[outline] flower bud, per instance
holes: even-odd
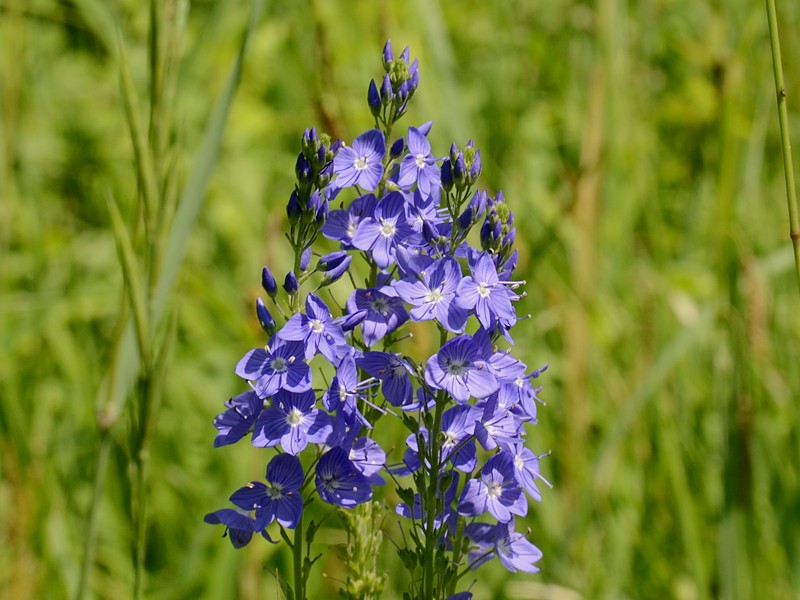
[[[308,161],[306,157],[302,152],[298,156],[295,169],[297,180],[300,182],[311,182],[311,166]]]
[[[368,102],[372,116],[377,117],[380,113],[382,105],[381,101],[381,97],[379,93],[376,85],[374,79],[370,81],[368,92]]]
[[[270,336],[274,334],[276,330],[276,324],[274,319],[266,307],[261,298],[257,298],[256,305],[257,316],[262,329]]]
[[[466,176],[466,166],[463,153],[459,152],[456,160],[453,164],[453,178],[457,184],[461,184],[465,182]]]
[[[307,270],[310,263],[311,255],[311,247],[309,247],[302,253],[299,264],[301,271],[305,272]]]
[[[390,39],[386,41],[383,50],[383,65],[388,72],[390,65],[394,60],[394,56],[392,48],[391,40]]]
[[[269,268],[265,265],[262,269],[262,286],[265,291],[270,297],[274,298],[277,292],[277,283]]]
[[[290,224],[292,225],[296,224],[299,219],[301,215],[302,211],[297,194],[296,189],[291,195],[289,201],[287,205],[287,214]]]
[[[346,257],[337,264],[330,267],[325,274],[325,285],[331,284],[339,279],[345,273],[346,273],[352,261],[352,256],[346,253]]]
[[[470,173],[469,177],[472,184],[477,180],[480,175],[482,168],[481,158],[480,154],[480,150],[476,150],[473,159],[472,164],[470,167]]]
[[[473,220],[474,214],[474,209],[470,203],[467,207],[458,218],[458,224],[461,230],[467,230],[471,225]]]
[[[381,100],[384,105],[390,104],[394,96],[391,80],[388,74],[384,76],[381,88],[380,93]]]
[[[393,159],[399,158],[403,153],[405,149],[405,141],[403,137],[396,139],[392,145],[390,149],[390,157]]]
[[[441,182],[444,189],[448,192],[452,189],[454,182],[452,173],[451,162],[450,158],[444,158],[441,169]]]
[[[406,46],[400,56],[400,59],[404,61],[407,65],[409,63],[410,57],[410,47]]]
[[[283,286],[284,290],[290,295],[296,294],[299,288],[299,283],[297,277],[293,271],[289,271],[286,275]]]

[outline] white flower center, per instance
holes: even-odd
[[[467,370],[465,362],[461,361],[451,361],[447,363],[447,371],[449,375],[456,376],[460,376],[464,374]]]
[[[490,294],[490,285],[486,283],[483,282],[478,285],[478,291],[479,295],[483,298],[487,298]]]
[[[424,298],[427,303],[438,303],[443,299],[443,295],[439,289],[437,289],[428,291],[425,295]]]
[[[286,360],[281,357],[274,357],[270,363],[271,368],[275,371],[280,372],[286,370]]]
[[[346,232],[348,236],[348,237],[352,238],[356,234],[357,228],[358,228],[357,223],[352,223],[347,226]]]
[[[520,454],[514,457],[514,463],[515,467],[519,470],[522,470],[524,466],[524,462]]]
[[[304,420],[304,416],[302,412],[297,408],[293,408],[289,412],[287,416],[287,421],[291,427],[295,427],[301,424]]]
[[[367,169],[368,165],[367,156],[362,156],[357,158],[356,158],[353,164],[354,168],[359,171],[363,171],[363,170]]]
[[[279,483],[275,483],[268,486],[267,485],[266,494],[269,498],[275,499],[280,498],[282,493],[282,487]]]
[[[339,392],[339,396],[340,402],[345,402],[347,394],[347,391],[345,387],[340,385]]]
[[[317,333],[321,333],[324,329],[324,324],[318,319],[314,319],[310,321],[310,325],[313,332]]]
[[[380,232],[385,238],[389,238],[394,236],[397,229],[394,223],[381,219],[381,227]]]
[[[490,499],[495,499],[501,496],[502,492],[502,486],[500,482],[496,482],[491,484],[487,485],[487,493]]]
[[[517,377],[515,381],[515,383],[518,387],[522,388],[524,384],[524,379],[521,377]]]
[[[418,169],[422,169],[426,166],[425,159],[425,155],[421,154],[417,154],[415,158],[415,162]]]
[[[455,433],[450,431],[446,431],[443,435],[444,435],[444,440],[443,447],[447,448],[451,448],[455,446],[456,441],[457,437]]]

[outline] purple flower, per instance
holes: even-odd
[[[542,552],[522,534],[514,531],[514,518],[505,523],[497,523],[495,537],[495,551],[501,563],[511,572],[521,571],[533,573],[540,571],[534,564],[542,558]]]
[[[256,511],[254,529],[259,532],[276,519],[284,527],[292,529],[298,525],[303,509],[303,501],[300,491],[304,477],[303,469],[298,458],[289,454],[278,454],[272,458],[266,469],[266,480],[269,485],[259,482],[252,482],[236,491],[230,498],[231,502],[243,509]]]
[[[435,318],[443,326],[450,331],[457,333],[463,331],[468,316],[466,311],[453,302],[461,279],[461,270],[457,261],[450,256],[435,262],[421,272],[419,278],[415,280],[407,279],[396,282],[394,288],[402,299],[415,307],[410,312],[411,318],[416,321],[423,321]]]
[[[304,351],[302,344],[295,342],[289,342],[274,336],[268,345],[264,349],[258,348],[250,351],[240,360],[235,369],[235,373],[244,379],[255,381],[255,389],[260,397],[265,398],[272,396],[280,389],[286,389],[295,392],[305,391],[311,388],[311,375],[309,366],[303,361]]]
[[[235,443],[251,431],[258,416],[263,408],[263,400],[253,391],[249,391],[232,398],[225,404],[229,409],[214,418],[214,425],[219,431],[214,441],[214,447],[219,447]]]
[[[373,194],[366,194],[353,200],[347,210],[339,209],[330,211],[326,222],[322,229],[322,233],[330,239],[340,241],[343,249],[349,249],[353,247],[351,241],[357,230],[360,222],[364,219],[373,215],[377,201]]]
[[[476,465],[476,444],[472,437],[475,426],[471,408],[463,405],[457,405],[444,412],[442,416],[441,433],[442,431],[441,452],[444,460],[450,460],[454,467],[462,472],[471,473]]]
[[[408,153],[401,162],[398,183],[402,187],[408,189],[412,184],[417,183],[417,189],[426,197],[430,195],[432,190],[440,186],[440,170],[436,164],[436,159],[431,153],[431,146],[426,136],[418,128],[410,127],[408,131]]]
[[[512,519],[512,512],[524,516],[526,512],[527,504],[520,505],[518,501],[521,494],[521,490],[514,477],[514,468],[512,460],[509,454],[505,452],[500,452],[489,459],[481,471],[480,479],[472,479],[467,482],[458,501],[458,513],[464,516],[478,516],[484,514],[487,510],[499,521],[504,523]]]
[[[359,367],[372,376],[382,381],[382,392],[387,401],[394,406],[402,406],[412,401],[414,390],[409,375],[412,371],[410,365],[396,354],[372,351],[364,353],[363,357],[357,361]]]
[[[373,439],[363,436],[357,438],[353,443],[349,453],[349,459],[362,474],[369,479],[370,484],[375,485],[381,485],[385,483],[382,477],[377,473],[384,467],[386,460],[386,453]]]
[[[234,548],[238,549],[247,545],[251,540],[255,531],[254,526],[254,519],[246,512],[236,509],[224,508],[205,515],[204,521],[209,524],[224,524],[226,528],[224,536],[230,535],[230,541]]]
[[[497,320],[501,320],[509,326],[517,320],[511,301],[516,295],[500,282],[492,256],[483,251],[475,262],[470,261],[472,276],[465,277],[459,285],[456,295],[456,304],[465,310],[474,310],[478,320],[484,328],[490,329]]]
[[[296,341],[302,341],[305,349],[305,358],[310,359],[318,352],[323,354],[331,363],[336,364],[337,347],[346,344],[342,327],[335,323],[326,304],[314,294],[308,294],[306,301],[306,314],[294,314],[278,334],[281,339]]]
[[[325,502],[344,507],[351,507],[370,500],[373,494],[369,481],[348,457],[347,452],[340,447],[334,447],[322,456],[317,465],[315,482],[318,493]]]
[[[353,141],[352,147],[345,147],[341,148],[334,159],[333,166],[334,172],[337,176],[336,183],[337,187],[342,188],[356,185],[366,190],[372,191],[376,189],[383,174],[383,160],[385,152],[385,139],[381,130],[373,129],[362,134]]]
[[[539,462],[540,456],[538,456],[520,442],[511,446],[508,450],[513,458],[513,463],[515,471],[515,476],[521,487],[534,499],[541,502],[542,499],[541,494],[535,482],[540,479],[551,488],[553,486],[540,474]]]
[[[270,447],[280,444],[284,450],[290,454],[295,455],[304,449],[309,442],[321,444],[326,442],[332,431],[332,427],[329,415],[315,407],[316,398],[312,390],[301,393],[296,393],[280,390],[273,398],[272,406],[264,410],[258,418],[254,430],[252,444],[258,447]]]
[[[499,444],[504,450],[512,444],[519,442],[521,438],[521,424],[512,412],[507,408],[502,408],[498,405],[497,394],[493,394],[486,400],[473,407],[473,418],[475,422],[475,436],[485,450],[494,450]]]
[[[485,362],[481,359],[479,346],[475,343],[470,335],[464,334],[450,340],[444,344],[438,353],[430,357],[426,365],[425,380],[430,386],[436,389],[446,390],[460,404],[466,403],[470,396],[484,399],[499,389],[495,376],[487,369]]]
[[[406,208],[406,202],[401,192],[390,192],[379,201],[372,217],[365,218],[359,224],[356,232],[352,239],[352,246],[370,252],[373,259],[380,268],[386,268],[394,262],[396,247],[404,240],[414,233],[407,221]]]
[[[361,310],[367,310],[366,316],[361,324],[362,335],[364,343],[370,348],[385,336],[393,331],[408,320],[409,316],[400,298],[389,296],[375,289],[355,289],[346,302],[349,313],[354,313]]]
[[[378,382],[374,378],[360,383],[354,357],[350,355],[344,355],[336,371],[336,375],[332,380],[329,388],[323,396],[322,403],[326,410],[331,411],[339,410],[356,420],[361,424],[367,427],[371,427],[371,425],[359,410],[357,404],[357,399],[365,400],[365,390]]]

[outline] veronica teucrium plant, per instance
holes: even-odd
[[[293,576],[279,576],[285,596],[294,599],[306,598],[306,583],[315,560],[312,543],[320,524],[305,517],[309,504],[317,500],[345,513],[340,520],[350,539],[346,552],[350,574],[341,595],[356,598],[378,598],[385,579],[376,566],[381,537],[376,514],[391,503],[400,519],[400,532],[390,535],[410,576],[404,598],[467,599],[473,595],[459,583],[472,570],[495,557],[510,571],[536,572],[541,553],[524,532],[516,531],[515,518],[527,515],[529,498],[541,501],[539,457],[525,445],[526,426],[536,424],[540,390],[534,383],[547,366],[532,370],[509,351],[522,284],[513,275],[518,259],[513,215],[501,192],[493,196],[475,186],[481,171],[481,155],[471,142],[436,157],[428,140],[431,122],[392,135],[420,83],[418,65],[406,49],[396,58],[388,41],[383,52],[384,78],[369,83],[367,99],[376,126],[347,144],[310,129],[304,132],[295,169],[297,182],[287,204],[288,238],[295,260],[283,279],[282,291],[269,266],[262,270],[262,284],[278,320],[260,298],[256,304],[257,317],[268,337],[266,346],[248,351],[234,369],[250,388],[229,401],[213,422],[218,431],[214,446],[225,446],[249,437],[253,446],[266,449],[265,479],[248,483],[229,496],[233,506],[206,515],[205,522],[224,525],[235,548],[245,546],[258,534],[271,543],[285,542],[292,550]],[[402,353],[413,322],[439,333],[437,350],[418,357]],[[378,440],[385,420],[400,421],[408,432],[390,461]],[[339,248],[322,256],[313,249],[322,236]],[[375,502],[379,490],[385,504]]]

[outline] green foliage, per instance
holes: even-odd
[[[419,56],[422,84],[406,123],[434,118],[433,151],[443,156],[452,141],[472,136],[483,157],[483,184],[503,190],[516,220],[529,319],[517,325],[517,353],[531,366],[549,361],[542,395],[548,402],[528,443],[536,452],[554,451],[541,467],[554,486],[527,518],[533,540],[544,552],[541,574],[509,576],[499,564],[474,572],[478,597],[794,598],[800,589],[800,454],[798,410],[800,331],[764,5],[736,0],[707,4],[688,0],[505,2],[268,2],[256,26],[227,123],[213,105],[225,91],[252,2],[203,0],[190,5],[175,86],[161,97],[175,127],[150,137],[150,123],[139,123],[137,137],[156,140],[162,160],[147,164],[147,141],[131,145],[126,108],[149,106],[148,9],[140,2],[9,0],[0,3],[0,587],[0,597],[72,599],[78,588],[96,472],[104,455],[109,475],[101,487],[90,589],[97,598],[129,598],[133,579],[128,442],[131,427],[120,400],[136,372],[135,331],[118,320],[130,304],[123,282],[146,281],[144,266],[121,268],[116,248],[121,219],[134,253],[143,251],[135,171],[138,163],[147,196],[175,199],[165,221],[182,224],[178,239],[163,237],[165,283],[149,301],[146,291],[134,292],[142,322],[153,307],[177,308],[174,348],[165,373],[163,398],[150,440],[145,596],[156,598],[274,598],[290,576],[287,547],[259,543],[237,552],[201,516],[226,504],[228,491],[264,473],[264,454],[246,446],[215,452],[211,421],[226,399],[243,389],[229,367],[246,351],[264,341],[253,307],[265,261],[281,276],[293,259],[282,235],[300,134],[309,125],[347,139],[369,127],[365,88],[386,37]],[[347,577],[341,532],[319,514],[316,543],[332,547],[314,566],[308,597],[333,597]],[[778,5],[793,138],[800,139],[795,74],[800,72],[800,9],[788,1]],[[381,551],[390,574],[382,598],[400,598],[395,578],[415,568],[384,539]],[[125,40],[131,84],[120,94],[117,27]],[[391,462],[400,460],[406,429],[398,420]],[[125,365],[134,375],[104,379],[111,364]],[[182,190],[196,199],[195,211],[180,213]],[[409,343],[433,349],[434,340],[421,331]],[[219,156],[206,134],[209,122],[218,127]],[[389,537],[400,535],[392,518],[380,523]],[[174,187],[159,187],[170,172]],[[178,303],[165,300],[177,288]]]

